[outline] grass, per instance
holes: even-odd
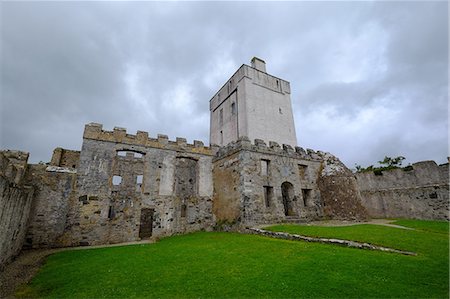
[[[16,295],[20,297],[71,298],[131,298],[144,297],[185,298],[202,297],[215,298],[246,297],[285,298],[322,298],[326,297],[343,298],[448,298],[448,234],[444,234],[441,225],[429,226],[411,221],[411,226],[415,225],[428,230],[405,230],[387,227],[365,225],[342,228],[330,228],[287,225],[270,228],[318,236],[344,237],[362,241],[374,241],[381,245],[419,252],[419,256],[412,256],[348,248],[331,245],[274,239],[259,236],[228,233],[207,233],[203,232],[167,238],[153,244],[60,252],[49,257],[44,266],[30,284],[22,288]]]

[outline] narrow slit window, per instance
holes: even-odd
[[[219,114],[219,123],[221,127],[223,124],[223,109],[224,108],[220,109]]]
[[[270,208],[273,195],[273,187],[269,186],[264,186],[264,194],[265,206]]]
[[[236,104],[233,102],[231,105],[231,114],[234,115],[236,114]]]
[[[111,204],[111,206],[109,206],[108,217],[108,219],[113,219],[115,217],[115,213],[114,208]]]
[[[181,207],[181,217],[186,217],[187,206],[186,204],[182,204]]]

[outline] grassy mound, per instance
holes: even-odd
[[[376,243],[381,245],[418,252],[419,256],[412,256],[347,248],[331,245],[274,239],[259,236],[228,233],[198,233],[167,238],[153,244],[60,252],[49,257],[47,262],[32,282],[16,294],[20,297],[78,298],[170,297],[177,298],[208,297],[212,298],[261,297],[285,298],[290,297],[378,298],[383,297],[411,298],[415,297],[438,298],[448,297],[448,235],[438,231],[404,230],[396,228],[366,225],[338,228],[291,226],[271,227],[273,229],[325,237],[336,237]]]

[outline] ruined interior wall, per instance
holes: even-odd
[[[140,239],[141,213],[144,209],[152,210],[152,227],[148,229],[152,232],[152,236],[161,236],[213,228],[212,208],[212,152],[197,141],[193,145],[187,144],[185,139],[178,137],[176,142],[169,141],[166,135],[158,135],[158,139],[150,139],[147,132],[138,132],[137,136],[126,134],[126,130],[117,128],[113,132],[103,131],[101,125],[91,124],[86,126],[78,169],[77,188],[77,201],[70,207],[68,220],[70,228],[66,235],[71,237],[73,245],[90,245],[134,241]]]
[[[361,200],[361,195],[358,189],[357,181],[353,174],[340,160],[333,156],[325,153],[326,154],[322,154],[323,160],[322,168],[319,179],[319,187],[322,199],[324,216],[325,218],[351,220],[363,220],[368,219],[369,215],[366,209],[362,204]]]
[[[61,167],[76,169],[78,167],[80,156],[80,151],[77,151],[65,149],[58,147],[53,152],[53,154],[51,160],[50,165]]]
[[[214,189],[213,202],[213,207],[212,211],[215,216],[218,223],[234,223],[240,220],[242,205],[241,206],[240,180],[239,153],[234,153],[223,159],[218,159],[214,161],[213,174]]]
[[[402,169],[396,169],[388,171],[383,171],[381,175],[376,175],[372,172],[356,173],[358,186],[362,197],[362,202],[372,217],[389,217],[449,220],[449,174],[448,164],[438,166],[434,161],[425,161],[412,164],[412,170],[406,171]]]
[[[45,165],[29,165],[26,177],[27,183],[33,187],[35,191],[29,221],[29,225],[26,236],[26,241],[24,245],[27,248],[35,248],[58,247],[69,246],[71,242],[64,239],[63,235],[66,229],[67,219],[71,198],[75,196],[76,171],[71,168],[53,167]]]
[[[5,151],[1,151],[0,154],[0,242],[0,270],[13,258],[19,253],[24,242],[33,194],[33,188],[23,184],[23,176],[29,154],[22,152],[15,152],[15,155],[9,150],[5,156]]]

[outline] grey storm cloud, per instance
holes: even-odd
[[[248,63],[253,56],[262,57],[267,63],[268,72],[291,82],[292,96],[299,145],[335,153],[351,168],[355,163],[365,165],[372,164],[386,156],[406,155],[408,162],[431,159],[445,163],[448,150],[448,2],[130,2],[3,2],[1,6],[1,148],[19,149],[31,152],[31,162],[48,161],[53,149],[58,146],[80,150],[84,124],[91,122],[103,123],[106,130],[115,126],[126,127],[130,134],[142,129],[154,137],[158,133],[168,134],[170,138],[181,137],[209,142],[209,100],[242,63]]]

